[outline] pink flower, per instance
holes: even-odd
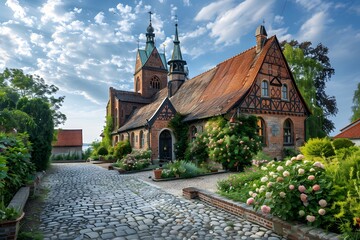
[[[303,193],[304,191],[305,193],[306,188],[304,187],[306,186],[300,185],[298,188],[299,191]]]
[[[302,202],[307,202],[307,195],[303,193],[300,195],[300,197]]]
[[[318,202],[321,207],[326,207],[327,205],[327,204],[326,200],[322,199]]]
[[[269,206],[264,205],[262,206],[261,207],[261,211],[266,214],[269,213],[270,213],[271,209]]]
[[[289,185],[289,189],[292,190],[294,190],[295,186],[293,185]]]
[[[257,195],[257,193],[253,193],[252,196],[254,199]]]
[[[319,191],[320,189],[320,185],[317,184],[312,187],[314,191]]]
[[[314,222],[315,220],[315,216],[309,215],[307,215],[306,218],[307,221],[310,222]]]
[[[325,169],[325,168],[323,164],[319,162],[316,162],[312,165],[319,168]]]
[[[311,181],[315,180],[315,176],[314,175],[310,175],[309,177],[308,175],[308,180],[312,180]]]
[[[246,201],[247,205],[252,205],[254,202],[255,201],[254,198],[250,197],[252,198],[247,199],[247,203]]]
[[[318,211],[319,215],[325,215],[326,213],[325,209],[319,209]]]
[[[304,155],[300,154],[298,156],[297,154],[296,160],[300,160],[304,159]]]

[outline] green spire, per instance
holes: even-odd
[[[147,28],[146,38],[147,38],[145,50],[148,56],[150,55],[154,48],[154,37],[155,39],[154,28],[152,26],[151,19],[151,15],[153,14],[150,10],[149,12],[150,18],[150,22],[148,27]]]
[[[176,22],[175,27],[176,27],[175,34],[175,38],[173,42],[174,43],[174,47],[172,55],[172,59],[170,60],[182,60],[182,56],[180,46],[180,42],[178,36],[178,27],[177,29],[178,24]]]

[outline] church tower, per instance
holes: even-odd
[[[187,63],[182,58],[182,56],[180,46],[180,42],[178,36],[178,25],[176,22],[175,27],[175,38],[173,42],[174,46],[171,60],[168,61],[169,67],[170,65],[168,88],[168,97],[172,97],[185,81],[187,77],[187,70],[185,66]]]
[[[155,38],[154,29],[152,25],[151,18],[152,12],[149,12],[150,18],[149,26],[147,27],[146,38],[146,44],[145,49],[138,49],[136,59],[135,69],[134,76],[134,91],[141,94],[144,98],[150,98],[159,91],[167,86],[167,68],[165,54],[163,53],[159,53],[155,45]]]

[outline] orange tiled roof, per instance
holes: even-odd
[[[82,132],[82,130],[81,129],[73,130],[69,130],[59,129],[58,132],[57,141],[55,142],[53,142],[52,146],[57,147],[74,147],[78,146],[78,147],[83,145]]]
[[[255,46],[219,64],[215,67],[185,82],[175,94],[170,99],[177,112],[186,115],[185,121],[197,120],[219,115],[225,114],[233,108],[246,94],[254,82],[268,51],[273,44],[278,44],[276,37],[274,36],[267,40],[261,52],[257,55]],[[167,88],[163,88],[155,97],[155,101],[135,111],[125,124],[119,130],[120,132],[144,126],[146,119],[151,118],[160,105],[163,100],[167,95]]]
[[[340,133],[333,138],[343,138],[356,139],[360,139],[360,119],[358,119],[344,128],[340,130],[342,132]]]

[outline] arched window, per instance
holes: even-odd
[[[121,139],[120,137],[121,141],[124,141],[124,134],[121,134]]]
[[[282,99],[287,100],[288,98],[288,88],[286,84],[283,84],[282,87]]]
[[[140,79],[138,76],[136,79],[136,87],[135,92],[139,92],[140,90]]]
[[[191,129],[191,140],[194,141],[196,137],[197,131],[197,130],[196,126],[192,126]]]
[[[135,137],[134,132],[131,133],[130,142],[131,145],[134,149],[135,143]]]
[[[265,80],[263,80],[261,84],[261,88],[262,90],[261,95],[264,97],[268,97],[269,95],[269,89],[268,82]]]
[[[113,145],[116,145],[119,140],[119,137],[117,136],[115,136],[115,144]]]
[[[290,119],[286,119],[288,120],[285,120],[283,127],[284,144],[285,145],[293,145],[293,125]]]
[[[265,121],[263,119],[259,117],[257,122],[257,126],[258,134],[260,137],[261,141],[264,146],[266,145],[266,134]]]
[[[160,81],[159,77],[155,76],[153,76],[150,81],[150,87],[154,89],[160,89]]]
[[[145,144],[145,137],[143,131],[140,131],[140,148],[143,148]]]

